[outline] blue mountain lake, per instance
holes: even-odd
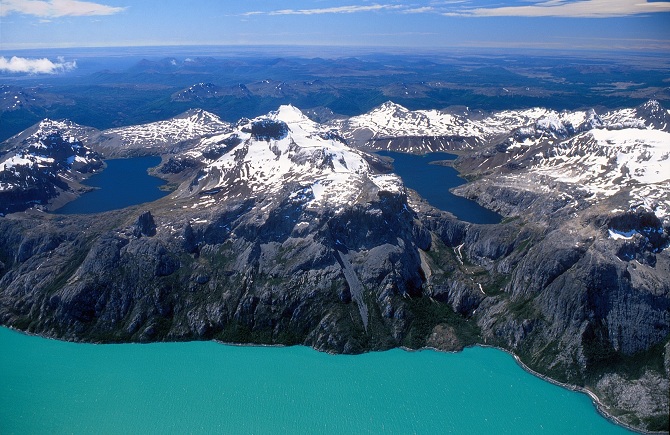
[[[153,201],[165,196],[170,193],[159,189],[166,181],[149,175],[147,169],[158,165],[161,161],[160,157],[149,156],[125,159],[115,159],[106,161],[107,168],[87,179],[84,184],[98,188],[84,194],[54,211],[58,214],[81,214],[96,213],[125,208],[130,206]]]
[[[372,433],[564,434],[569,433],[608,434],[629,433],[599,415],[587,395],[557,387],[523,371],[509,354],[491,348],[473,347],[458,353],[441,353],[433,351],[407,352],[399,349],[353,356],[320,353],[305,347],[239,347],[210,342],[99,345],[70,343],[26,335],[0,327],[0,431],[4,434],[45,433],[104,434],[153,433]]]
[[[149,156],[136,158],[107,160],[107,169],[86,179],[85,184],[98,189],[86,193],[53,212],[60,214],[80,214],[95,213],[119,209],[160,199],[169,193],[158,189],[166,182],[148,174],[147,169],[160,163],[160,157]],[[421,156],[380,150],[379,155],[393,158],[394,171],[400,176],[407,187],[415,190],[433,206],[452,213],[461,220],[481,224],[492,224],[501,222],[501,216],[471,200],[451,194],[449,189],[465,183],[456,170],[446,166],[430,164],[442,160],[453,160],[457,156],[446,153],[432,153]]]
[[[461,220],[478,224],[493,224],[500,223],[502,217],[498,214],[481,206],[474,201],[453,194],[448,190],[466,183],[464,179],[460,178],[457,171],[451,167],[433,164],[432,162],[448,160],[454,160],[457,156],[442,152],[430,153],[422,156],[388,151],[378,151],[377,154],[393,158],[394,172],[400,176],[407,187],[416,191],[433,206],[441,210],[450,212]]]

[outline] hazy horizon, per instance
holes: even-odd
[[[240,3],[205,0],[190,2],[148,0],[131,4],[126,0],[103,0],[99,2],[68,0],[0,0],[0,51],[48,48],[186,46],[237,46],[388,47],[411,49],[524,49],[638,51],[670,51],[670,1],[616,0],[487,1],[455,0],[407,2],[392,0],[385,3],[373,3],[366,0],[324,0],[318,1],[292,0],[276,4],[254,1]]]

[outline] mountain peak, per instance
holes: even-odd
[[[284,105],[267,115],[238,123],[233,131],[201,142],[202,149],[225,142],[229,138],[236,138],[224,153],[209,159],[203,153],[207,166],[188,191],[188,195],[216,192],[227,197],[234,197],[242,192],[246,195],[260,195],[266,197],[280,197],[287,194],[307,207],[334,206],[336,211],[362,197],[362,191],[371,192],[380,190],[400,192],[403,184],[393,175],[376,175],[360,151],[351,148],[330,134],[328,129],[310,120],[298,109],[291,105]]]
[[[663,109],[661,105],[658,101],[654,99],[651,99],[641,105],[640,108],[647,111],[652,112],[658,112],[663,110]]]
[[[405,113],[410,111],[403,106],[393,102],[393,101],[389,100],[372,110],[374,111],[390,113]]]
[[[225,124],[225,122],[223,121],[215,114],[200,108],[192,108],[181,114],[172,119],[190,119],[194,122],[201,124],[207,124],[211,123],[220,124]]]
[[[305,116],[301,110],[292,105],[288,104],[289,105],[281,105],[277,111],[271,112],[270,118],[288,123],[292,123],[313,122],[306,116]]]
[[[78,125],[67,119],[57,120],[53,120],[49,118],[46,118],[39,122],[39,127],[45,129],[54,128],[52,129],[57,129],[62,128],[60,129],[75,127]]]
[[[635,111],[637,116],[644,121],[645,125],[652,128],[665,131],[670,131],[670,113],[656,100],[652,99],[637,107]]]

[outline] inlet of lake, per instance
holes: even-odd
[[[180,433],[376,433],[561,434],[572,433],[605,434],[630,433],[599,416],[587,395],[558,387],[523,371],[510,354],[491,348],[473,347],[458,353],[442,353],[428,350],[415,352],[396,350],[355,355],[329,355],[304,347],[239,347],[210,342],[94,345],[65,342],[26,335],[0,327],[0,432],[4,434]]]
[[[425,155],[417,155],[388,151],[378,151],[377,154],[393,158],[394,172],[400,176],[407,187],[416,191],[433,206],[441,210],[450,212],[461,220],[478,224],[493,224],[500,223],[502,217],[498,214],[481,206],[474,201],[452,194],[449,189],[465,184],[466,180],[462,179],[454,168],[430,163],[432,162],[453,160],[458,156],[442,152],[429,153]]]

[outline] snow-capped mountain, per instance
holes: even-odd
[[[346,138],[356,144],[379,148],[418,153],[458,149],[474,149],[517,130],[523,135],[530,136],[544,132],[565,136],[578,130],[593,119],[593,115],[589,112],[562,113],[540,108],[523,110],[495,112],[487,116],[467,110],[460,113],[435,110],[423,110],[411,111],[392,102],[387,102],[368,113],[335,123]],[[399,142],[397,138],[414,138],[414,141]]]
[[[548,152],[548,156],[539,159],[533,170],[556,178],[561,181],[584,185],[595,193],[600,192],[612,194],[619,190],[621,185],[655,184],[670,180],[670,133],[657,130],[629,129],[618,130],[595,129],[554,145]]]
[[[556,192],[558,182],[566,191],[574,191],[589,197],[588,203],[595,203],[602,198],[625,192],[629,197],[623,208],[642,204],[662,218],[670,217],[670,113],[657,102],[652,100],[636,108],[611,111],[601,115],[592,110],[559,112],[542,108],[503,111],[486,114],[471,113],[467,110],[457,114],[434,110],[411,111],[393,103],[386,103],[366,114],[333,123],[350,142],[369,148],[417,153],[458,150],[466,154],[456,163],[458,167],[468,173],[487,174],[481,184],[493,182],[533,191]],[[460,189],[465,193],[471,188]]]
[[[458,142],[466,141],[461,147],[468,148],[475,147],[488,137],[496,134],[495,130],[488,130],[483,126],[468,119],[467,114],[453,114],[436,110],[423,110],[411,111],[399,105],[389,101],[365,114],[334,122],[331,125],[341,131],[343,136],[351,143],[358,146],[366,146],[379,149],[396,149],[389,140],[404,137],[420,138],[425,140],[414,140],[414,144],[404,147],[403,151],[416,152],[425,152],[438,151],[441,147],[447,149],[448,145],[444,146],[438,138],[450,138]],[[435,144],[425,138],[440,142]]]
[[[472,174],[486,174],[488,181],[497,176],[536,188],[558,182],[591,195],[594,200],[624,191],[631,192],[630,204],[646,204],[661,216],[669,215],[670,203],[667,197],[669,138],[666,121],[670,114],[657,102],[651,101],[637,108],[612,111],[600,116],[594,110],[558,112],[541,108],[484,113],[468,111],[409,110],[389,101],[366,114],[324,124],[315,123],[293,106],[282,106],[275,112],[251,120],[242,119],[234,126],[203,110],[192,110],[172,119],[141,125],[99,131],[64,121],[45,121],[6,142],[7,153],[2,164],[4,189],[21,185],[19,168],[51,166],[57,159],[27,150],[26,144],[36,143],[55,131],[64,143],[75,143],[87,152],[93,150],[107,157],[123,157],[145,154],[163,155],[170,159],[162,172],[170,177],[190,168],[199,171],[195,180],[180,189],[179,196],[216,192],[219,197],[271,194],[288,189],[311,204],[323,203],[335,206],[355,202],[363,185],[392,190],[401,190],[401,182],[393,175],[376,175],[369,162],[372,157],[356,148],[390,149],[417,153],[458,149],[465,153],[457,163],[459,169]],[[72,150],[70,166],[85,166],[84,157]],[[212,195],[205,195],[203,201],[211,204]],[[171,182],[180,183],[185,179],[174,176]]]
[[[602,118],[608,129],[615,129],[634,128],[643,129],[647,128],[665,131],[670,131],[670,112],[661,106],[659,102],[655,100],[650,100],[645,103],[635,108],[629,108],[611,111],[603,115]]]
[[[196,183],[190,186],[189,195],[194,190],[198,192],[215,192],[225,197],[271,195],[289,189],[293,199],[312,205],[330,206],[336,210],[339,206],[355,204],[364,185],[380,190],[399,191],[403,188],[399,178],[393,175],[375,175],[362,152],[350,147],[333,131],[310,120],[298,109],[292,106],[281,106],[278,110],[262,117],[240,121],[233,130],[202,140],[197,149],[186,153],[192,158],[206,162]],[[212,151],[223,145],[225,149],[217,153]]]
[[[54,121],[46,119],[20,136],[20,144],[12,148],[0,157],[0,212],[22,210],[33,204],[44,204],[61,192],[70,188],[70,184],[76,183],[89,173],[104,166],[101,156],[84,145],[80,138],[85,136],[92,130],[66,121]]]
[[[96,142],[95,147],[108,156],[119,156],[142,153],[147,154],[159,154],[172,151],[175,146],[186,142],[193,141],[219,133],[231,126],[212,113],[199,109],[194,109],[168,120],[133,126],[115,128],[102,131],[98,137],[92,138],[91,142]]]
[[[465,159],[462,167],[471,170],[488,172],[485,180],[477,181],[477,185],[487,184],[517,190],[526,190],[549,196],[554,195],[562,197],[565,207],[576,207],[578,203],[595,205],[607,198],[611,198],[611,212],[630,210],[643,206],[662,219],[670,219],[670,133],[660,130],[627,128],[619,130],[593,129],[561,141],[550,140],[516,143],[505,149],[490,150]],[[474,185],[462,190],[477,189]],[[474,190],[470,194],[475,195]]]
[[[459,112],[432,110],[421,110],[411,111],[392,102],[387,102],[365,114],[332,123],[351,144],[372,148],[417,153],[454,150],[476,149],[511,136],[518,142],[551,139],[564,139],[595,128],[615,129],[630,128],[649,128],[667,130],[670,125],[670,113],[657,102],[652,100],[637,108],[612,111],[601,116],[593,110],[567,111],[560,112],[543,108],[498,111],[487,114],[467,110]]]
[[[670,133],[660,130],[627,128],[619,130],[595,129],[554,145],[548,150],[547,155],[533,160],[534,164],[529,167],[528,172],[550,178],[588,192],[592,202],[622,192],[628,192],[629,197],[624,208],[633,208],[643,205],[648,209],[654,211],[659,218],[670,218]]]

